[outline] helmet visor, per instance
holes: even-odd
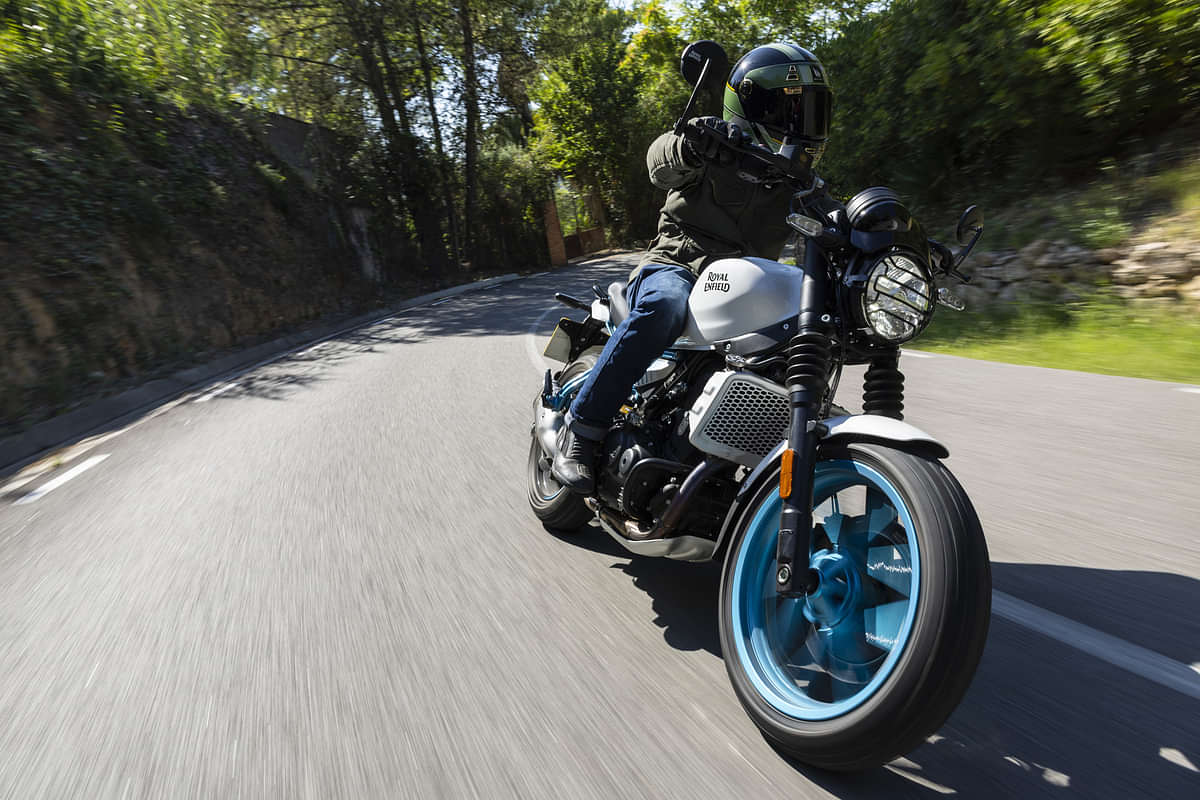
[[[779,88],[772,91],[767,96],[758,120],[763,126],[777,134],[812,139],[824,139],[828,137],[832,108],[832,93],[826,86],[808,86]]]

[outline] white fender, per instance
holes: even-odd
[[[928,445],[938,458],[947,458],[950,452],[941,442],[914,426],[900,420],[878,415],[859,414],[828,418],[822,421],[827,430],[820,441],[842,440],[876,442],[918,443]],[[758,477],[778,461],[788,442],[782,441],[759,463],[742,482],[738,494],[739,501],[754,486]]]
[[[929,445],[940,459],[950,456],[946,446],[930,435],[910,424],[894,418],[871,414],[862,414],[830,418],[822,422],[828,428],[821,441],[839,438],[854,440],[913,443],[920,443]]]

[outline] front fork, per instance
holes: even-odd
[[[810,240],[805,247],[805,276],[801,291],[801,310],[797,319],[797,332],[790,342],[787,379],[791,413],[787,448],[783,451],[780,486],[782,506],[777,544],[776,588],[780,595],[794,597],[810,595],[819,585],[819,574],[809,567],[809,553],[811,544],[813,484],[817,443],[820,438],[820,411],[826,390],[832,349],[832,326],[830,317],[824,309],[829,290],[828,267],[825,254]]]

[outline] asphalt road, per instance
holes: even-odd
[[[908,377],[908,419],[949,444],[953,469],[977,503],[991,547],[999,603],[984,659],[968,695],[943,729],[907,758],[868,774],[839,777],[788,762],[761,740],[728,687],[716,633],[717,568],[630,557],[598,529],[561,539],[542,531],[525,504],[530,397],[540,382],[536,353],[558,314],[550,296],[622,274],[627,263],[582,265],[414,310],[197,393],[104,440],[68,451],[62,464],[4,489],[0,502],[0,798],[246,797],[255,798],[518,797],[522,798],[965,797],[1200,797],[1200,683],[1188,683],[1200,660],[1200,396],[1175,385],[911,354],[901,360]],[[856,379],[848,376],[841,399],[854,406]]]

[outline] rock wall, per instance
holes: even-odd
[[[967,260],[963,271],[972,277],[971,283],[952,289],[973,309],[1030,301],[1068,302],[1080,299],[1100,285],[1110,285],[1119,296],[1134,301],[1200,307],[1200,244],[1192,242],[1142,242],[1101,250],[1091,250],[1060,241],[1038,240],[1021,249],[976,253]]]
[[[354,313],[378,302],[385,262],[372,251],[363,214],[333,214],[329,198],[314,191],[244,120],[200,108],[182,110],[133,99],[118,118],[73,96],[45,98],[24,125],[0,130],[0,301],[0,436],[95,397],[119,390],[216,351],[245,345],[330,313]],[[424,276],[411,277],[416,292]]]

